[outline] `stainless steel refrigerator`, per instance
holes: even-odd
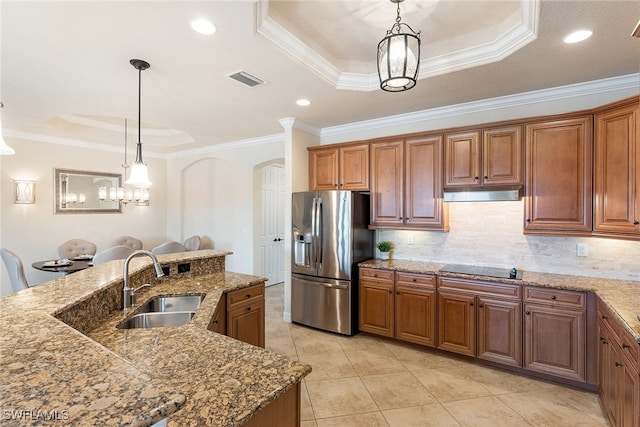
[[[358,263],[373,257],[374,239],[373,231],[368,229],[369,219],[369,195],[356,192],[336,190],[292,193],[292,252],[291,315],[294,322],[321,329],[349,335],[356,333],[358,329]]]

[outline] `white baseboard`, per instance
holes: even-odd
[[[283,321],[287,323],[292,323],[291,314],[290,312],[283,312]]]

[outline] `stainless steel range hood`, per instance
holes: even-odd
[[[458,189],[445,189],[444,194],[444,202],[474,202],[497,201],[516,201],[520,199],[521,195],[521,187],[517,186],[518,187],[508,187],[492,189],[466,189],[462,188]]]

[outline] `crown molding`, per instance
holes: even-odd
[[[540,0],[520,0],[520,22],[495,40],[491,42],[426,59],[421,59],[418,79],[422,79],[466,69],[499,61],[536,39],[540,6]],[[303,65],[340,90],[365,91],[379,90],[379,81],[377,71],[372,73],[357,73],[340,70],[330,62],[276,22],[268,14],[268,1],[259,1],[256,5],[256,32],[267,40],[280,48]]]
[[[321,129],[321,138],[335,137],[356,132],[408,124],[418,122],[486,111],[502,109],[525,105],[579,97],[602,93],[633,89],[640,94],[640,73],[636,73],[617,77],[551,88],[477,101],[440,107],[416,112],[402,114],[331,127]]]
[[[186,150],[166,155],[167,160],[192,156],[205,155],[211,153],[248,148],[266,144],[279,143],[284,143],[284,137],[283,133],[280,133],[259,137],[235,141],[198,148]]]

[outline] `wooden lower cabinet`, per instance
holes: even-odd
[[[264,283],[259,284],[229,292],[223,295],[220,300],[209,325],[209,330],[214,331],[253,345],[264,348],[265,344],[265,316]]]
[[[525,287],[524,300],[525,304],[524,339],[524,368],[530,370],[559,377],[582,382],[586,381],[586,293],[562,290]]]
[[[459,279],[440,278],[438,285],[438,319],[439,325],[438,348],[444,350],[516,367],[521,367],[522,353],[521,339],[522,333],[521,326],[522,306],[520,299],[520,286],[516,285],[493,283]]]
[[[300,401],[301,397],[300,384],[298,382],[295,386],[276,399],[249,419],[243,426],[248,427],[300,427],[301,404]]]
[[[599,340],[598,357],[598,390],[602,403],[611,425],[615,427],[640,427],[640,380],[638,356],[640,350],[639,345],[626,337],[622,326],[609,312],[601,302],[598,307],[598,336]]]
[[[377,269],[361,268],[360,275],[359,329],[362,331],[428,346],[435,346],[435,276],[422,274],[403,273]]]
[[[469,356],[476,356],[476,311],[474,306],[475,296],[438,291],[438,307],[439,311],[438,322],[439,341],[438,348],[441,349]]]

